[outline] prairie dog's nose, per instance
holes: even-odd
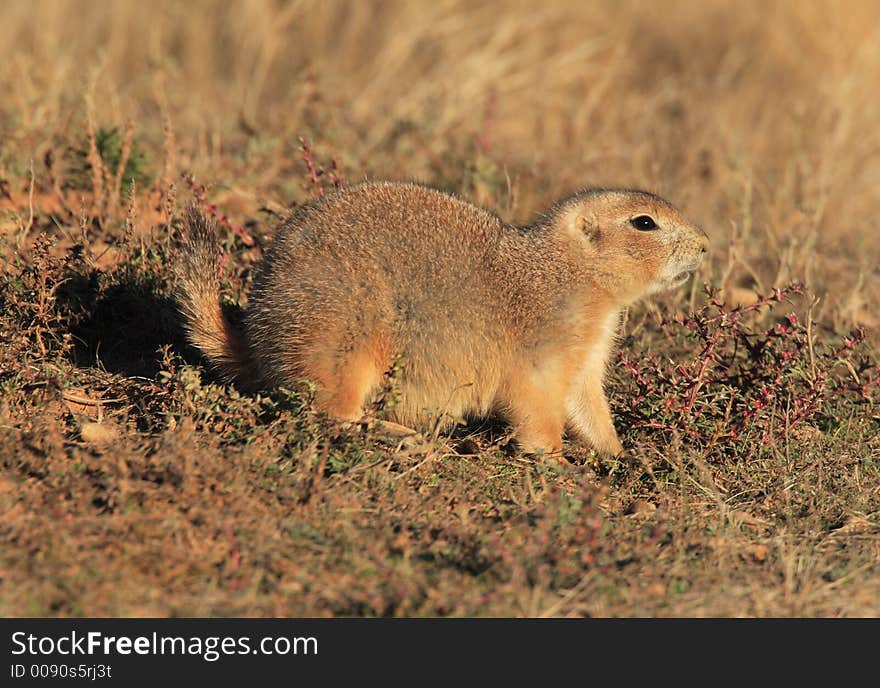
[[[698,245],[699,243],[701,253],[704,255],[707,251],[709,243],[709,238],[705,231],[700,230],[700,235],[698,238]]]

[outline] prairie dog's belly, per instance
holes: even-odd
[[[419,332],[404,330],[398,333],[397,350],[399,358],[400,404],[398,408],[399,422],[419,425],[418,418],[447,414],[456,418],[471,414],[484,415],[491,409],[510,355],[504,337],[474,330],[446,330],[430,329]]]

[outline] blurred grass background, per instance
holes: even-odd
[[[763,288],[800,278],[826,297],[818,315],[842,324],[876,324],[879,245],[874,227],[880,186],[880,6],[875,2],[640,2],[636,0],[581,2],[352,2],[328,1],[169,2],[9,1],[0,8],[4,143],[0,174],[26,177],[25,159],[39,160],[53,142],[83,131],[84,97],[91,95],[97,121],[110,127],[134,121],[138,136],[160,148],[166,118],[174,130],[178,167],[248,186],[285,204],[296,194],[285,175],[302,134],[328,146],[354,176],[413,178],[440,184],[437,159],[472,145],[491,157],[508,195],[498,211],[523,221],[563,191],[590,185],[639,185],[669,196],[705,226],[714,241],[716,267],[739,286]],[[262,155],[260,170],[247,164]]]

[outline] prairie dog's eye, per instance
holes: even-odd
[[[650,216],[642,215],[629,220],[632,226],[641,231],[649,231],[657,228],[656,222]]]

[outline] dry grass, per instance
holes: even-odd
[[[876,3],[554,2],[545,7],[523,2],[87,2],[7,2],[0,10],[3,102],[0,150],[0,613],[7,615],[877,615],[880,611],[880,451],[877,384],[880,243],[873,225],[880,199],[880,12]],[[181,207],[193,195],[228,228],[228,296],[245,306],[250,270],[282,216],[339,179],[417,178],[494,208],[506,219],[525,220],[568,191],[593,184],[645,187],[669,197],[706,228],[713,242],[711,257],[694,285],[631,311],[610,390],[631,460],[550,468],[511,454],[497,429],[439,443],[398,446],[368,428],[342,429],[311,413],[308,396],[284,392],[249,397],[217,384],[183,342],[168,283]],[[681,317],[707,304],[700,282],[712,284],[729,304],[746,304],[795,280],[805,284],[805,295],[743,315],[744,333],[719,338],[719,360],[735,361],[738,372],[715,365]],[[742,358],[744,342],[764,342],[787,362],[770,402],[747,386],[766,377],[771,358]],[[676,375],[683,370],[712,369],[697,391]],[[682,399],[714,421],[690,422],[674,404]],[[768,443],[731,437],[751,425],[767,431]],[[778,339],[790,311],[801,328],[789,339]],[[828,363],[830,382],[817,386],[816,360]],[[813,399],[807,416],[793,408],[797,398]],[[742,415],[755,399],[764,405],[756,415]]]

